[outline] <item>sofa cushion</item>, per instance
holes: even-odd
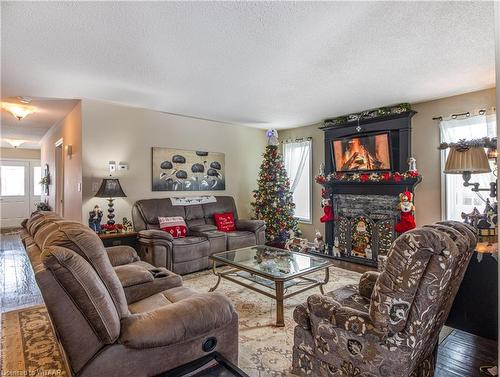
[[[208,256],[210,253],[210,246],[208,240],[204,237],[188,237],[180,239],[174,239],[173,244],[173,263],[192,261],[204,257]]]
[[[108,291],[90,264],[85,261],[80,255],[66,248],[54,246],[45,249],[41,256],[44,264],[52,273],[55,278],[72,299],[75,304],[103,343],[108,344],[113,344],[120,334],[120,319],[116,308]]]
[[[187,205],[189,206],[185,206],[185,218],[187,221],[197,219],[204,219],[204,213],[202,205]]]
[[[152,225],[156,225],[156,229],[159,223],[158,218],[161,217],[170,217],[179,216],[185,218],[185,211],[184,206],[173,206],[169,198],[165,198],[163,199],[150,199],[140,200],[135,203],[135,206],[140,214],[147,224],[148,228]]]
[[[184,238],[187,233],[187,227],[185,222],[182,217],[159,217],[159,225],[161,230],[171,234],[173,238]]]
[[[111,264],[106,251],[100,238],[89,228],[75,221],[64,221],[50,223],[40,229],[35,238],[35,239],[42,250],[51,246],[61,246],[72,250],[81,256],[90,263],[107,288],[117,308],[120,318],[129,315],[126,298],[121,284]]]
[[[231,232],[236,230],[234,216],[232,212],[228,212],[224,213],[218,213],[214,214],[214,219],[217,230],[227,232]]]
[[[177,287],[175,288],[169,289],[153,295],[129,305],[129,309],[132,314],[142,313],[157,309],[174,302],[179,301],[192,295],[198,293],[187,287]]]
[[[236,231],[232,232],[226,232],[227,238],[227,250],[232,250],[256,245],[256,238],[254,233],[249,231]]]
[[[234,218],[237,219],[238,217],[236,208],[235,203],[233,197],[227,196],[216,196],[217,201],[213,203],[202,204],[205,219],[207,223],[214,224],[213,218],[214,214],[219,213],[230,212],[234,214]]]

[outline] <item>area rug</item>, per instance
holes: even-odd
[[[304,292],[285,301],[285,327],[279,328],[274,326],[276,314],[274,300],[228,281],[223,280],[216,291],[225,294],[233,303],[239,314],[240,324],[240,350],[239,367],[252,377],[270,377],[291,376],[290,370],[292,353],[294,321],[292,317],[294,308],[305,300],[311,294],[320,292],[318,288]],[[0,376],[7,371],[29,371],[31,375],[45,375],[68,376],[50,324],[45,306],[37,306],[1,314],[1,333],[2,339]],[[209,270],[183,277],[185,286],[201,291],[206,291],[216,283],[217,279]],[[358,283],[360,275],[354,272],[332,267],[330,271],[330,281],[326,287],[328,291],[344,285]],[[319,272],[315,277],[322,278],[324,272]]]

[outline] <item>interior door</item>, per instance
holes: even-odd
[[[29,216],[30,196],[30,176],[29,161],[13,160],[2,160],[0,163],[0,227],[4,228],[9,227],[15,227],[20,225],[21,221]]]

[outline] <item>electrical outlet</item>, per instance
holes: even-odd
[[[110,173],[112,173],[116,172],[117,168],[116,162],[114,161],[109,161],[109,169]]]

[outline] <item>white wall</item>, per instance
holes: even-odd
[[[89,212],[96,203],[106,211],[107,207],[106,199],[94,197],[95,189],[104,177],[108,176],[108,161],[126,161],[130,170],[114,174],[119,179],[127,198],[119,198],[115,200],[115,210],[116,218],[120,223],[124,216],[131,218],[131,207],[136,200],[147,198],[159,198],[173,196],[190,196],[202,194],[223,195],[235,196],[240,217],[250,216],[250,203],[253,199],[252,190],[256,188],[257,175],[266,143],[265,131],[244,127],[167,114],[144,109],[122,106],[100,101],[82,100],[83,141],[83,208],[82,219],[85,223]],[[213,152],[224,152],[226,167],[226,190],[206,192],[152,192],[151,187],[151,147],[167,147],[192,150],[205,150]]]
[[[64,206],[64,218],[74,220],[80,221],[82,217],[82,193],[81,189],[82,177],[82,130],[81,107],[79,102],[73,109],[62,121],[50,128],[41,141],[41,160],[42,172],[45,164],[49,164],[49,170],[51,181],[49,188],[49,195],[47,198],[50,206],[55,210],[55,189],[56,185],[55,152],[55,143],[62,138],[64,151],[64,192],[63,196]],[[68,156],[67,149],[68,145],[72,145],[72,155]],[[42,196],[43,201],[46,196]]]

